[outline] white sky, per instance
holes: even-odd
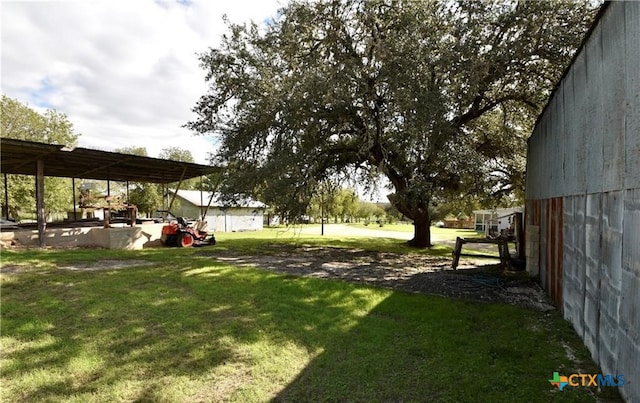
[[[222,21],[223,13],[233,22],[264,21],[273,16],[286,0],[187,0],[169,1],[129,0],[19,1],[0,0],[1,24],[1,92],[41,112],[49,108],[66,114],[79,135],[79,146],[105,150],[133,146],[146,147],[149,155],[156,158],[162,149],[172,146],[190,150],[197,163],[207,163],[207,153],[213,151],[213,139],[208,136],[196,136],[181,126],[196,116],[191,110],[200,96],[205,94],[204,70],[200,68],[197,55],[217,45],[226,27]]]

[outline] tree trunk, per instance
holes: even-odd
[[[430,236],[430,218],[428,212],[420,212],[414,219],[414,237],[410,242],[409,240],[409,245],[420,248],[427,248],[432,246]]]

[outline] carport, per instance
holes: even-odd
[[[11,139],[1,138],[0,168],[5,180],[5,201],[8,201],[7,174],[19,174],[36,176],[36,209],[39,247],[44,247],[46,226],[44,196],[44,177],[62,177],[76,179],[90,179],[125,182],[140,182],[166,184],[178,182],[178,189],[183,180],[206,175],[219,171],[218,167],[111,152],[78,147],[72,148],[61,145],[57,145]]]

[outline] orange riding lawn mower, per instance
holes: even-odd
[[[176,217],[175,221],[172,220],[170,223],[163,226],[162,231],[161,240],[164,245],[171,246],[185,247],[215,245],[216,241],[215,237],[213,234],[207,239],[208,233],[206,230],[208,222],[199,220],[192,224],[188,223],[183,217]]]

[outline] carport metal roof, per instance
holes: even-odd
[[[123,181],[158,183],[169,183],[209,174],[221,170],[218,167],[182,162],[83,148],[70,149],[62,145],[56,145],[11,139],[1,138],[0,159],[1,173],[36,175],[36,160],[43,160],[44,176]]]

